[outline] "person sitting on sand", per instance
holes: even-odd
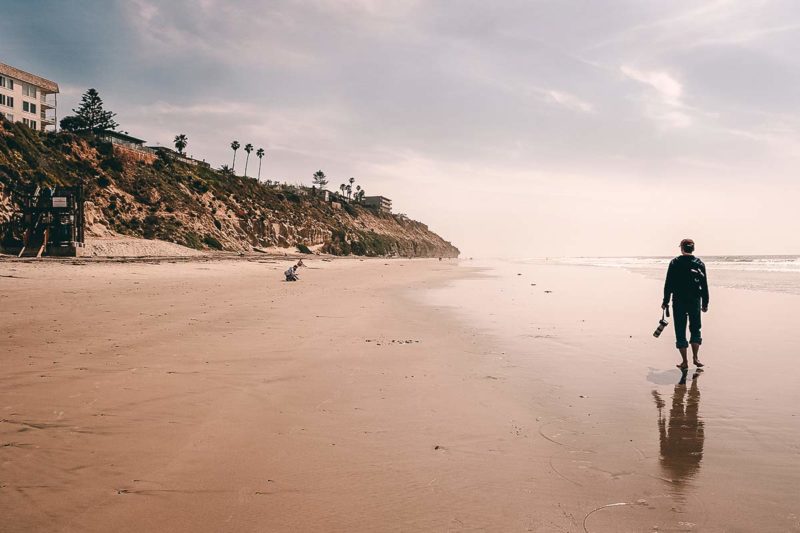
[[[301,258],[297,264],[289,268],[285,273],[286,281],[299,281],[299,276],[297,273],[298,268],[305,265],[304,264]]]
[[[695,242],[691,239],[685,239],[680,242],[681,255],[675,258],[670,262],[665,282],[662,309],[666,309],[669,304],[671,297],[674,317],[674,324],[676,339],[676,346],[682,356],[682,364],[675,365],[682,369],[688,368],[687,349],[691,344],[694,365],[699,368],[704,366],[698,359],[699,348],[702,343],[701,330],[701,312],[707,312],[709,301],[709,291],[705,264],[698,258],[694,256]],[[687,320],[689,325],[690,339],[686,340],[686,332]]]

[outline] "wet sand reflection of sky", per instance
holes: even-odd
[[[688,372],[683,372],[674,388],[668,419],[663,415],[666,405],[658,391],[652,391],[658,412],[658,423],[660,450],[660,464],[665,478],[672,480],[672,486],[677,496],[685,497],[691,485],[691,481],[698,473],[702,461],[705,437],[703,420],[699,415],[700,394],[698,382],[700,371],[693,374],[690,385],[686,386]]]

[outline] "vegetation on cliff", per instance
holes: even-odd
[[[152,164],[129,157],[93,135],[68,133],[39,133],[23,125],[0,120],[0,223],[8,221],[13,208],[11,201],[12,191],[32,186],[72,185],[82,181],[86,190],[88,235],[99,236],[119,234],[174,242],[198,249],[245,251],[257,247],[281,246],[294,248],[301,245],[333,254],[376,256],[385,255],[455,257],[459,251],[421,223],[396,215],[381,213],[355,204],[343,203],[339,207],[314,194],[315,190],[285,185],[267,185],[256,180],[188,163],[162,152]]]

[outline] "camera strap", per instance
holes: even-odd
[[[662,310],[662,320],[665,320],[665,317],[668,318],[670,317],[669,307],[667,307]]]

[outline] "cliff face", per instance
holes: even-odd
[[[307,189],[283,186],[267,186],[251,178],[235,176],[161,156],[150,164],[114,150],[110,144],[65,133],[43,134],[0,119],[0,223],[7,221],[13,209],[10,191],[33,185],[71,185],[83,180],[86,192],[87,235],[98,237],[119,234],[174,242],[198,249],[250,250],[256,247],[292,247],[303,245],[338,255],[398,255],[416,257],[458,257],[459,250],[419,222],[346,203],[338,208]]]

